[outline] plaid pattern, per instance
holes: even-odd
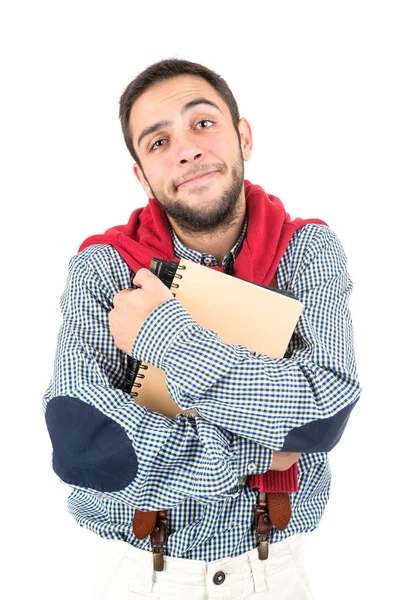
[[[63,319],[59,335],[53,376],[43,398],[43,407],[55,396],[73,396],[94,406],[122,426],[131,440],[138,458],[139,468],[136,478],[125,489],[115,492],[103,492],[74,486],[68,501],[69,510],[79,524],[104,537],[124,540],[139,548],[150,550],[149,538],[137,540],[132,531],[134,507],[144,510],[169,509],[169,532],[166,555],[209,561],[241,554],[254,548],[253,511],[257,493],[247,486],[239,485],[249,473],[261,473],[269,469],[273,450],[280,450],[289,431],[316,419],[327,418],[357,400],[360,392],[353,350],[352,322],[348,307],[352,284],[346,269],[346,258],[337,236],[327,227],[309,224],[294,233],[277,271],[278,288],[289,290],[302,300],[305,307],[284,359],[274,359],[254,353],[242,346],[222,344],[215,332],[201,328],[173,297],[152,311],[141,328],[133,346],[132,356],[164,368],[170,394],[182,409],[196,407],[200,415],[164,417],[135,404],[130,396],[122,390],[128,357],[115,346],[108,327],[108,313],[115,293],[130,286],[131,270],[112,246],[93,245],[71,258],[66,288],[60,300]],[[276,542],[296,532],[310,531],[317,527],[329,497],[330,471],[326,452],[302,454],[298,463],[299,491],[291,496],[293,515],[288,528],[283,532],[273,529],[271,541]],[[206,264],[216,264],[215,257],[185,248],[171,230],[176,256]],[[223,267],[231,270],[246,231],[246,224],[241,239],[224,258]]]
[[[217,261],[213,255],[205,253],[201,253],[188,248],[181,243],[174,230],[170,227],[170,233],[173,244],[175,258],[180,258],[185,259],[208,266],[217,266]],[[235,274],[234,267],[234,261],[238,255],[247,232],[248,218],[246,217],[245,223],[240,237],[234,246],[223,258],[221,266],[224,270],[226,274],[233,275]]]

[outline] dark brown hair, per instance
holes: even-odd
[[[213,71],[202,65],[184,60],[173,58],[159,61],[151,65],[141,72],[137,76],[126,88],[120,98],[120,105],[119,116],[126,145],[130,153],[136,162],[141,165],[133,146],[133,141],[129,121],[131,109],[133,104],[146,90],[157,82],[165,80],[181,75],[195,75],[202,78],[212,85],[217,92],[226,103],[229,108],[234,126],[238,135],[239,110],[235,99],[229,87],[223,78]]]

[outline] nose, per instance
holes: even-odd
[[[180,163],[183,164],[194,162],[196,160],[200,159],[202,155],[201,153],[197,153],[196,155],[195,153],[192,157],[190,156],[187,158],[182,158],[180,159]]]
[[[200,160],[203,155],[203,151],[199,146],[196,139],[194,139],[192,135],[189,134],[181,138],[177,148],[177,158],[180,164],[189,164]]]

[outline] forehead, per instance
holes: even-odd
[[[158,82],[145,91],[134,103],[131,109],[130,118],[130,125],[134,138],[137,138],[139,129],[161,119],[173,118],[174,112],[178,113],[182,107],[188,102],[198,97],[202,97],[213,102],[225,113],[229,113],[229,108],[213,86],[200,77],[189,75],[181,75],[164,81]]]

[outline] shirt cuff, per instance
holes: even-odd
[[[259,474],[267,472],[270,468],[272,462],[273,450],[260,445],[248,439],[236,436],[234,446],[236,446],[238,454],[238,477],[243,480],[249,476],[255,474]],[[243,485],[243,481],[240,481],[241,485]]]
[[[132,358],[149,363],[156,367],[162,369],[164,358],[168,350],[173,343],[175,338],[180,335],[183,330],[188,329],[200,329],[199,325],[183,307],[176,298],[170,298],[155,308],[145,320],[140,328],[133,344],[131,354]]]

